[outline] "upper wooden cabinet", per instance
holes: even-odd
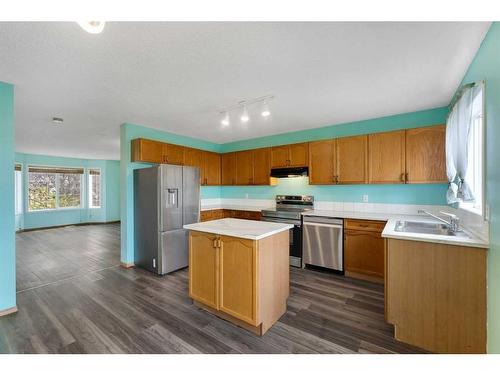
[[[335,155],[335,140],[331,139],[330,140],[318,141],[309,143],[309,184],[333,184],[336,182]]]
[[[335,139],[336,145],[336,155],[335,159],[336,163],[336,183],[343,184],[363,184],[367,182],[368,178],[368,135],[362,135],[360,136],[354,136]]]
[[[221,155],[221,185],[236,185],[236,154],[232,152],[230,153],[225,153]]]
[[[253,185],[253,150],[248,150],[246,151],[236,152],[236,185]]]
[[[213,152],[202,151],[201,156],[201,185],[221,185],[221,155]]]
[[[445,141],[446,129],[445,125],[432,126],[406,130],[406,183],[447,183],[445,152]]]
[[[253,185],[270,185],[270,148],[261,148],[253,150]]]
[[[275,146],[271,148],[271,168],[291,167],[300,166],[308,166],[308,143],[300,143],[298,144],[292,144],[280,146]]]
[[[163,146],[163,156],[162,163],[181,165],[185,164],[184,163],[184,153],[185,147],[177,145],[164,143]]]
[[[139,138],[132,141],[132,150],[131,161],[134,162],[162,163],[163,159],[163,143],[151,140]]]
[[[372,184],[378,184],[387,183],[396,184],[405,183],[405,130],[396,131],[372,134],[368,135],[368,182]]]

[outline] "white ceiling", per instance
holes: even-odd
[[[76,23],[5,23],[0,23],[0,80],[15,84],[16,151],[63,156],[119,159],[119,126],[126,121],[220,143],[443,106],[448,104],[474,56],[490,24],[483,22],[399,23],[108,23],[101,35],[86,34]],[[233,115],[231,128],[221,130],[218,110],[242,100],[268,94],[276,95],[271,103],[272,117],[264,121],[258,115],[258,107],[250,111],[251,121],[245,129]],[[64,126],[54,126],[50,120],[53,116],[64,117]]]

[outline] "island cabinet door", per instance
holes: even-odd
[[[219,308],[220,310],[252,325],[256,326],[260,323],[257,316],[257,292],[256,288],[257,254],[256,242],[250,240],[225,236],[221,236],[220,247],[220,293]]]
[[[219,308],[219,254],[217,245],[218,241],[218,237],[212,234],[192,231],[191,230],[189,240],[189,296],[194,300],[198,301],[215,309]]]

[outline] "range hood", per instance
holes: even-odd
[[[279,178],[298,177],[304,176],[308,176],[308,167],[291,167],[289,168],[275,168],[271,169],[271,177]]]

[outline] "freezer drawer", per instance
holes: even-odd
[[[157,274],[163,275],[188,266],[188,231],[184,229],[176,230],[160,233],[160,256],[158,260]]]
[[[304,264],[309,265],[319,266],[339,271],[343,271],[343,227],[342,220],[334,219],[318,218],[310,217],[304,218],[303,227],[303,260]]]

